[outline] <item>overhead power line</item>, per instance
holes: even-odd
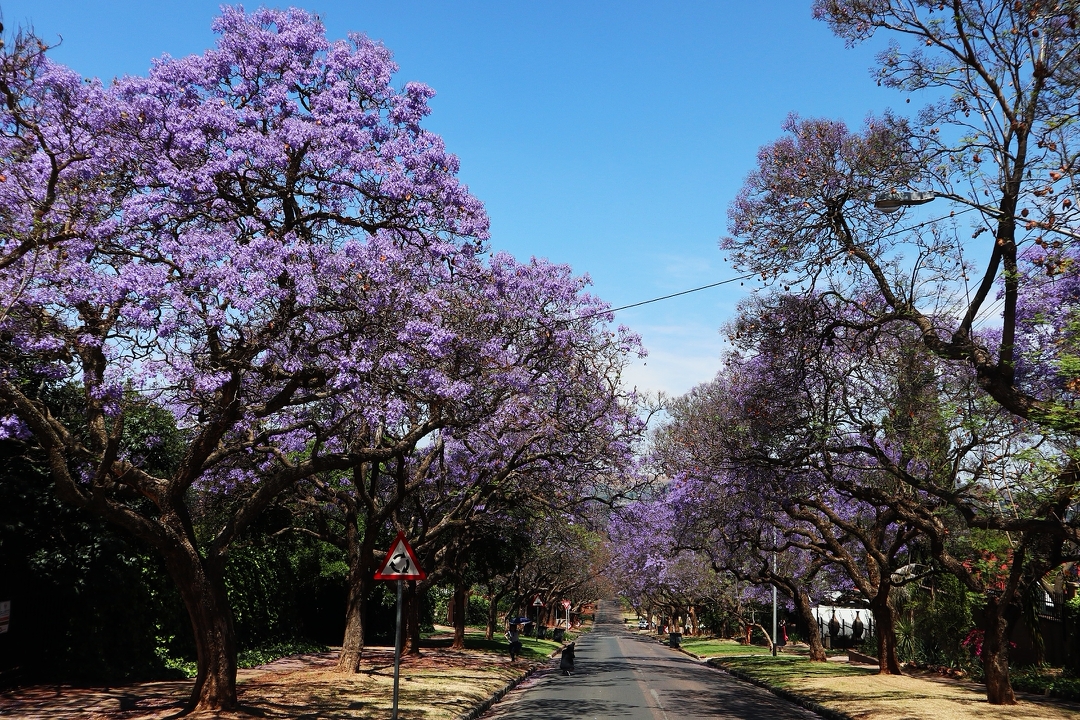
[[[645,305],[680,296],[697,292],[727,284],[737,281],[744,280],[757,276],[757,272],[743,275],[706,285],[651,299],[630,304],[608,310],[604,312],[615,312]]]
[[[588,314],[565,319],[561,322],[585,320],[601,315],[638,307],[736,282],[758,277],[759,273],[754,272],[674,293],[613,308],[593,312]],[[977,208],[970,207],[959,211],[952,211],[947,215],[925,221],[906,227],[893,230],[878,237],[882,238],[889,237],[901,234],[969,212]]]

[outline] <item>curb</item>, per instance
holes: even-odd
[[[470,711],[458,716],[455,720],[476,720],[507,694],[520,684],[537,673],[546,663],[542,664],[538,663],[529,668],[525,673],[510,682],[487,699],[481,702]],[[552,651],[548,656],[550,661],[570,643],[563,643],[560,647]],[[578,639],[585,634],[581,633]]]
[[[511,681],[505,686],[496,692],[489,698],[481,702],[471,710],[457,717],[456,720],[475,720],[478,718],[518,685],[536,673],[541,666],[537,665],[532,667],[519,677]]]
[[[767,690],[779,697],[797,705],[829,720],[854,720],[851,716],[839,711],[828,708],[795,693],[770,685],[751,676],[741,671],[726,667],[720,663],[705,663],[710,666],[723,671],[739,679]]]
[[[773,694],[829,720],[855,720],[851,716],[839,711],[833,710],[792,692],[770,685],[743,672],[725,666],[719,662],[714,663],[691,652],[680,646],[674,649],[694,659],[705,666],[724,672],[736,678],[767,690]],[[657,643],[670,648],[661,640],[657,639]]]

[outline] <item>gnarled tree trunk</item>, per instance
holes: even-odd
[[[996,705],[1013,705],[1017,704],[1010,678],[1008,661],[1007,622],[1003,615],[1003,610],[999,598],[989,597],[985,611],[985,621],[986,625],[981,657],[985,675],[988,703]]]
[[[468,589],[468,585],[460,580],[455,583],[452,601],[453,605],[453,624],[454,632],[453,641],[451,647],[454,649],[464,649],[465,628],[466,624],[466,610]]]
[[[195,711],[231,710],[237,708],[236,682],[237,656],[231,611],[222,574],[224,559],[219,559],[215,567],[203,561],[195,547],[186,541],[186,535],[180,535],[185,539],[168,546],[160,546],[167,568],[179,591],[191,621],[198,657],[198,672],[187,709]]]
[[[338,661],[335,671],[349,674],[359,672],[360,664],[365,641],[364,633],[366,617],[366,602],[373,580],[369,573],[369,566],[372,555],[373,541],[367,538],[372,533],[365,533],[364,543],[360,542],[356,511],[346,509],[345,518],[345,528],[347,555],[349,564],[348,587],[346,614],[346,626]]]
[[[810,597],[807,593],[800,591],[795,593],[795,601],[796,609],[802,622],[808,628],[807,639],[810,651],[810,661],[825,662],[827,658],[818,627],[816,618],[813,613]]]
[[[420,611],[421,592],[417,582],[413,580],[408,582],[405,596],[406,600],[406,616],[407,634],[404,640],[404,648],[408,655],[421,656]]]
[[[878,592],[870,601],[870,609],[876,623],[879,667],[879,674],[890,674],[899,675],[903,674],[901,670],[897,654],[894,610],[889,600],[889,587],[882,583]]]

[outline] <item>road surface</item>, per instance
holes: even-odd
[[[584,720],[614,718],[622,720],[689,720],[701,718],[766,718],[770,720],[820,720],[817,716],[779,698],[764,690],[707,667],[691,658],[626,629],[616,603],[607,601],[598,607],[596,629],[581,638],[576,647],[576,672],[569,678],[558,672],[558,657],[547,670],[510,693],[482,717],[486,720]]]

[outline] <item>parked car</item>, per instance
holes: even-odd
[[[638,622],[638,629],[648,629],[649,625],[648,621],[645,619],[640,619]]]

